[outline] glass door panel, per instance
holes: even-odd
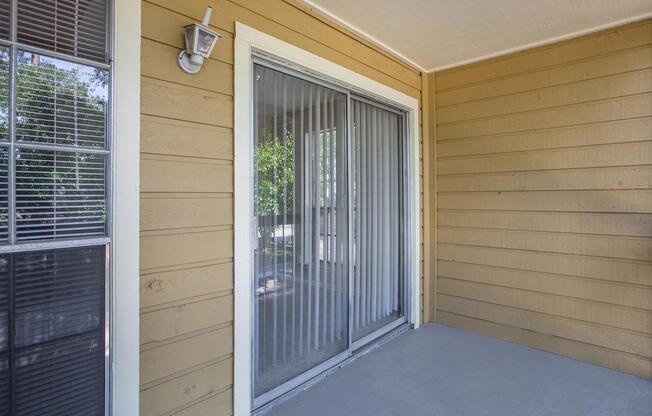
[[[254,66],[254,210],[255,214],[254,283],[255,296],[254,327],[254,394],[257,398],[348,350],[348,272],[347,131],[347,95],[343,93],[261,65]]]
[[[404,312],[403,233],[404,202],[403,159],[404,152],[403,129],[403,114],[383,108],[366,101],[351,99],[352,130],[353,220],[353,275],[352,340],[356,341],[383,328],[405,316]]]

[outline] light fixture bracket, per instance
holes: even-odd
[[[203,62],[201,63],[196,63],[192,62],[190,54],[185,50],[181,50],[178,56],[178,64],[181,69],[188,74],[194,75],[199,72],[202,67]]]

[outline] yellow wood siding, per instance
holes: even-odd
[[[141,290],[141,416],[180,415],[227,415],[232,413],[233,353],[233,45],[235,21],[241,22],[342,65],[412,96],[421,98],[422,74],[294,0],[209,0],[151,0],[142,2],[141,165]],[[183,44],[182,26],[201,19],[208,4],[214,8],[212,23],[223,36],[199,74],[190,77],[177,68],[176,57]]]
[[[652,377],[652,19],[563,42],[436,73],[431,78],[435,85],[433,117],[436,113],[436,231],[437,248],[436,315],[440,322],[521,343],[645,377]]]

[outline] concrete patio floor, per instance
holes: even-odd
[[[428,324],[415,331],[411,330],[335,372],[320,382],[267,412],[268,416],[465,416],[512,416],[562,415],[595,416],[609,415],[628,416],[652,416],[652,381],[639,378],[582,362],[492,338],[436,324]]]

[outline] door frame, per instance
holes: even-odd
[[[139,289],[139,260],[140,154],[141,26],[141,3],[130,0],[111,0],[111,27],[113,56],[111,126],[112,165],[110,179],[112,206],[110,223],[112,238],[112,251],[110,261],[111,276],[109,289],[107,294],[109,307],[106,352],[109,358],[108,379],[107,385],[109,410],[106,416],[137,416],[139,412],[140,330]]]
[[[406,221],[411,234],[407,244],[409,253],[405,282],[409,300],[406,313],[408,322],[416,329],[420,324],[420,244],[421,238],[420,193],[420,156],[419,103],[417,99],[288,43],[280,40],[237,21],[234,44],[234,293],[234,416],[250,416],[252,409],[252,364],[253,330],[252,321],[254,304],[252,272],[253,268],[252,242],[254,238],[253,229],[253,71],[254,53],[265,54],[295,65],[306,71],[312,71],[319,77],[332,80],[362,94],[390,103],[405,110],[408,128],[407,137],[409,149],[407,162],[409,171],[407,196],[409,209]]]

